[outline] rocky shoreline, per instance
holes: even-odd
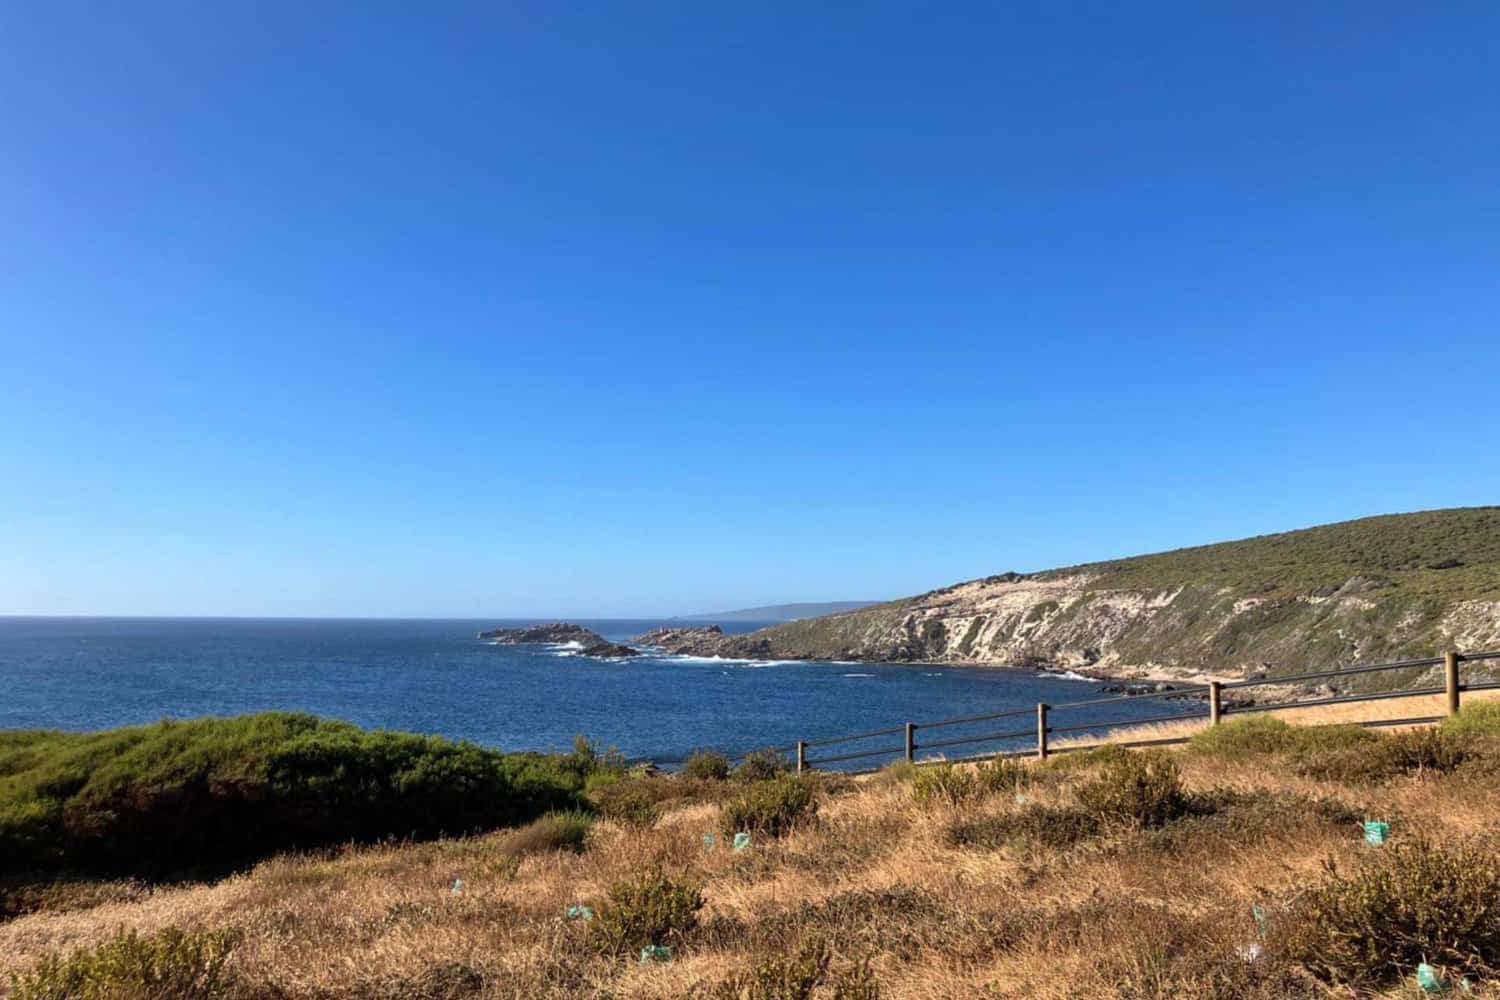
[[[896,662],[914,665],[953,665],[953,661],[911,657],[872,657],[851,649],[834,658],[780,648],[756,633],[727,634],[716,624],[656,628],[619,644],[575,623],[555,622],[534,626],[499,628],[479,632],[477,637],[507,645],[535,644],[575,646],[579,656],[606,659],[616,659],[658,653],[667,655],[756,660],[842,660],[850,662]],[[1170,699],[1199,700],[1207,697],[1198,687],[1212,681],[1226,682],[1243,679],[1238,675],[1212,674],[1199,670],[1100,664],[1081,666],[1032,660],[1022,663],[959,661],[962,666],[1028,670],[1064,677],[1081,677],[1101,683],[1100,694],[1167,694]],[[1254,693],[1224,692],[1224,703],[1239,705],[1268,704],[1339,693],[1326,685],[1316,687],[1288,685],[1254,689]]]

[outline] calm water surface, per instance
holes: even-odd
[[[279,709],[305,711],[366,726],[439,734],[507,749],[565,750],[577,732],[634,756],[670,763],[700,746],[739,751],[919,721],[1085,699],[1100,685],[1020,670],[898,664],[756,662],[654,656],[599,662],[547,647],[498,646],[474,638],[479,629],[523,623],[488,620],[395,620],[0,618],[0,728],[41,727],[84,730],[159,720]],[[1200,705],[1159,700],[1111,708],[1110,719],[1202,710]],[[579,622],[612,639],[626,639],[663,622],[609,620]],[[1024,719],[942,732],[948,738],[1028,726]],[[1070,723],[1105,717],[1086,711],[1070,715]],[[737,624],[725,630],[750,630],[754,624]]]

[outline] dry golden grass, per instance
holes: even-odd
[[[513,834],[276,858],[217,884],[160,888],[141,896],[0,922],[0,979],[32,967],[43,954],[99,944],[124,927],[140,931],[237,929],[242,937],[231,964],[247,996],[293,998],[674,998],[704,996],[729,975],[816,939],[830,943],[836,971],[867,957],[884,998],[1268,997],[1338,995],[1312,992],[1292,969],[1239,960],[1235,950],[1258,939],[1251,904],[1284,902],[1318,876],[1325,857],[1350,862],[1364,851],[1356,816],[1392,817],[1398,837],[1427,836],[1440,841],[1485,831],[1500,820],[1500,776],[1491,768],[1354,786],[1310,780],[1263,757],[1226,759],[1190,752],[1177,755],[1186,789],[1268,793],[1265,822],[1211,818],[1179,834],[1119,829],[1063,849],[1015,844],[996,848],[955,843],[954,827],[1068,802],[1087,769],[1038,767],[1020,803],[1010,794],[993,794],[949,806],[917,804],[907,784],[888,775],[830,788],[814,826],[740,852],[703,847],[702,834],[718,831],[718,806],[707,802],[678,803],[647,831],[598,822],[584,851],[513,854]],[[698,928],[669,964],[651,965],[594,954],[583,925],[563,918],[570,903],[599,904],[611,884],[651,865],[696,880],[706,900]],[[1290,796],[1338,800],[1347,814],[1316,812]],[[1335,709],[1322,709],[1319,721],[1343,721]],[[1373,703],[1400,716],[1413,706]],[[1472,996],[1500,996],[1485,985]]]
[[[1445,695],[1422,696],[1299,708],[1292,706],[1253,713],[1275,717],[1294,725],[1311,726],[1364,723],[1423,717],[1442,716],[1446,711]],[[1105,737],[1091,736],[1058,739],[1051,745],[1060,748],[1093,745],[1100,742],[1111,742],[1189,737],[1207,727],[1206,720],[1197,719],[1179,722],[1167,722],[1137,726],[1125,726],[1109,731]],[[1500,690],[1487,690],[1463,694],[1463,704],[1500,698]],[[1225,715],[1226,719],[1238,718],[1231,709]]]

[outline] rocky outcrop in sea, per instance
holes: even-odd
[[[504,644],[559,643],[576,642],[588,646],[607,642],[604,638],[591,630],[572,623],[555,622],[533,626],[501,628],[478,632],[478,638],[498,641]]]
[[[542,625],[493,629],[479,632],[477,638],[496,641],[506,645],[535,644],[558,645],[574,645],[578,647],[578,655],[600,658],[620,658],[640,655],[640,651],[630,646],[610,641],[591,630],[573,623],[555,622]]]

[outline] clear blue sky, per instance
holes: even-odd
[[[992,572],[1030,570],[1385,512],[1498,501],[1500,488],[1500,6],[1495,3],[531,4],[15,3],[0,9],[0,613],[488,616],[670,614],[785,601],[897,596]]]

